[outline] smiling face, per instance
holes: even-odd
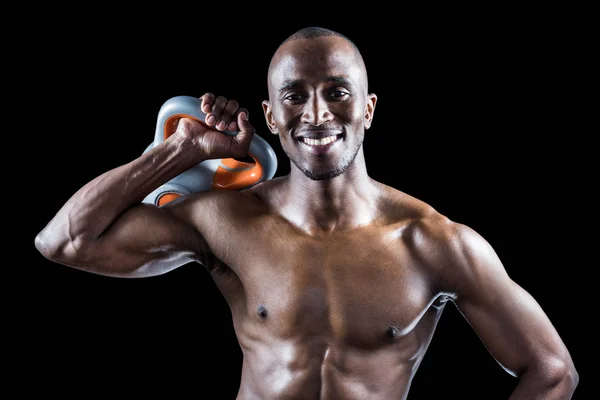
[[[272,133],[279,135],[282,148],[296,167],[313,180],[329,179],[341,174],[351,165],[362,146],[365,131],[370,125],[377,97],[367,93],[367,73],[359,52],[345,39],[334,35],[316,38],[291,40],[282,45],[273,58],[268,78],[269,101],[262,102],[267,123]]]

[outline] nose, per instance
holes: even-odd
[[[305,103],[301,120],[304,123],[311,124],[315,126],[319,126],[326,123],[331,121],[333,119],[333,115],[330,111],[328,102],[319,95],[314,95],[310,100]]]

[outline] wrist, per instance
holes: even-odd
[[[169,152],[175,155],[176,159],[183,163],[187,164],[191,167],[209,158],[207,156],[191,139],[185,135],[181,135],[173,134],[166,140],[159,145],[167,147]]]

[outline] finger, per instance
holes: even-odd
[[[207,114],[206,119],[206,123],[210,126],[215,125],[220,119],[223,111],[227,103],[227,99],[223,96],[217,96],[215,100],[211,110]],[[209,117],[214,117],[214,119]]]
[[[237,117],[237,123],[239,127],[239,131],[234,138],[237,148],[246,155],[247,150],[252,140],[255,133],[255,129],[249,121],[248,118],[248,111],[244,109],[241,109]]]
[[[212,109],[213,105],[215,101],[215,97],[213,93],[208,92],[199,98],[201,101],[201,110],[205,113],[209,113]]]
[[[238,126],[236,121],[234,120],[232,120],[227,127],[226,131],[227,130],[231,132],[234,132],[238,130]]]
[[[237,121],[238,117],[241,112],[245,112],[246,116],[246,117],[249,121],[249,113],[247,109],[243,108],[238,108],[238,109],[235,115],[233,116],[231,121],[227,127],[227,130],[230,131],[234,132],[238,130],[238,125]]]
[[[238,102],[234,100],[229,100],[226,104],[222,112],[221,116],[215,125],[218,130],[225,130],[228,126],[232,120],[232,119],[238,110],[239,106]]]

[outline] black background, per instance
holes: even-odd
[[[579,227],[588,224],[588,191],[595,183],[589,177],[590,160],[582,155],[588,145],[580,141],[580,115],[589,112],[579,96],[586,54],[579,46],[579,34],[586,35],[587,25],[573,23],[574,15],[555,10],[394,10],[354,10],[343,16],[338,8],[302,10],[273,13],[273,9],[205,8],[186,9],[173,4],[136,12],[100,9],[80,10],[71,18],[53,8],[53,18],[39,17],[34,48],[27,55],[34,70],[21,91],[24,115],[19,119],[21,148],[27,147],[28,166],[35,168],[35,182],[27,208],[26,259],[21,270],[26,279],[6,282],[7,290],[18,290],[10,309],[18,310],[14,330],[19,341],[7,342],[8,351],[16,355],[11,371],[23,392],[85,399],[97,395],[160,395],[164,398],[234,399],[239,384],[241,359],[226,303],[202,267],[191,264],[159,277],[136,280],[108,278],[77,271],[45,260],[35,249],[32,240],[71,195],[90,179],[141,154],[153,137],[157,113],[163,102],[175,95],[199,96],[208,91],[236,99],[248,109],[256,131],[274,147],[279,159],[278,177],[289,172],[289,164],[276,138],[267,132],[260,101],[267,98],[266,71],[272,52],[285,37],[303,26],[320,25],[348,35],[364,53],[372,89],[379,97],[372,128],[367,132],[364,149],[370,176],[425,201],[450,218],[473,227],[495,247],[510,275],[539,301],[569,348],[583,380],[575,397],[583,400],[591,345],[582,335],[592,327],[584,318],[586,275],[598,263],[586,258],[588,242]],[[453,306],[446,307],[433,341],[413,382],[409,399],[507,399],[516,381],[500,368]]]

